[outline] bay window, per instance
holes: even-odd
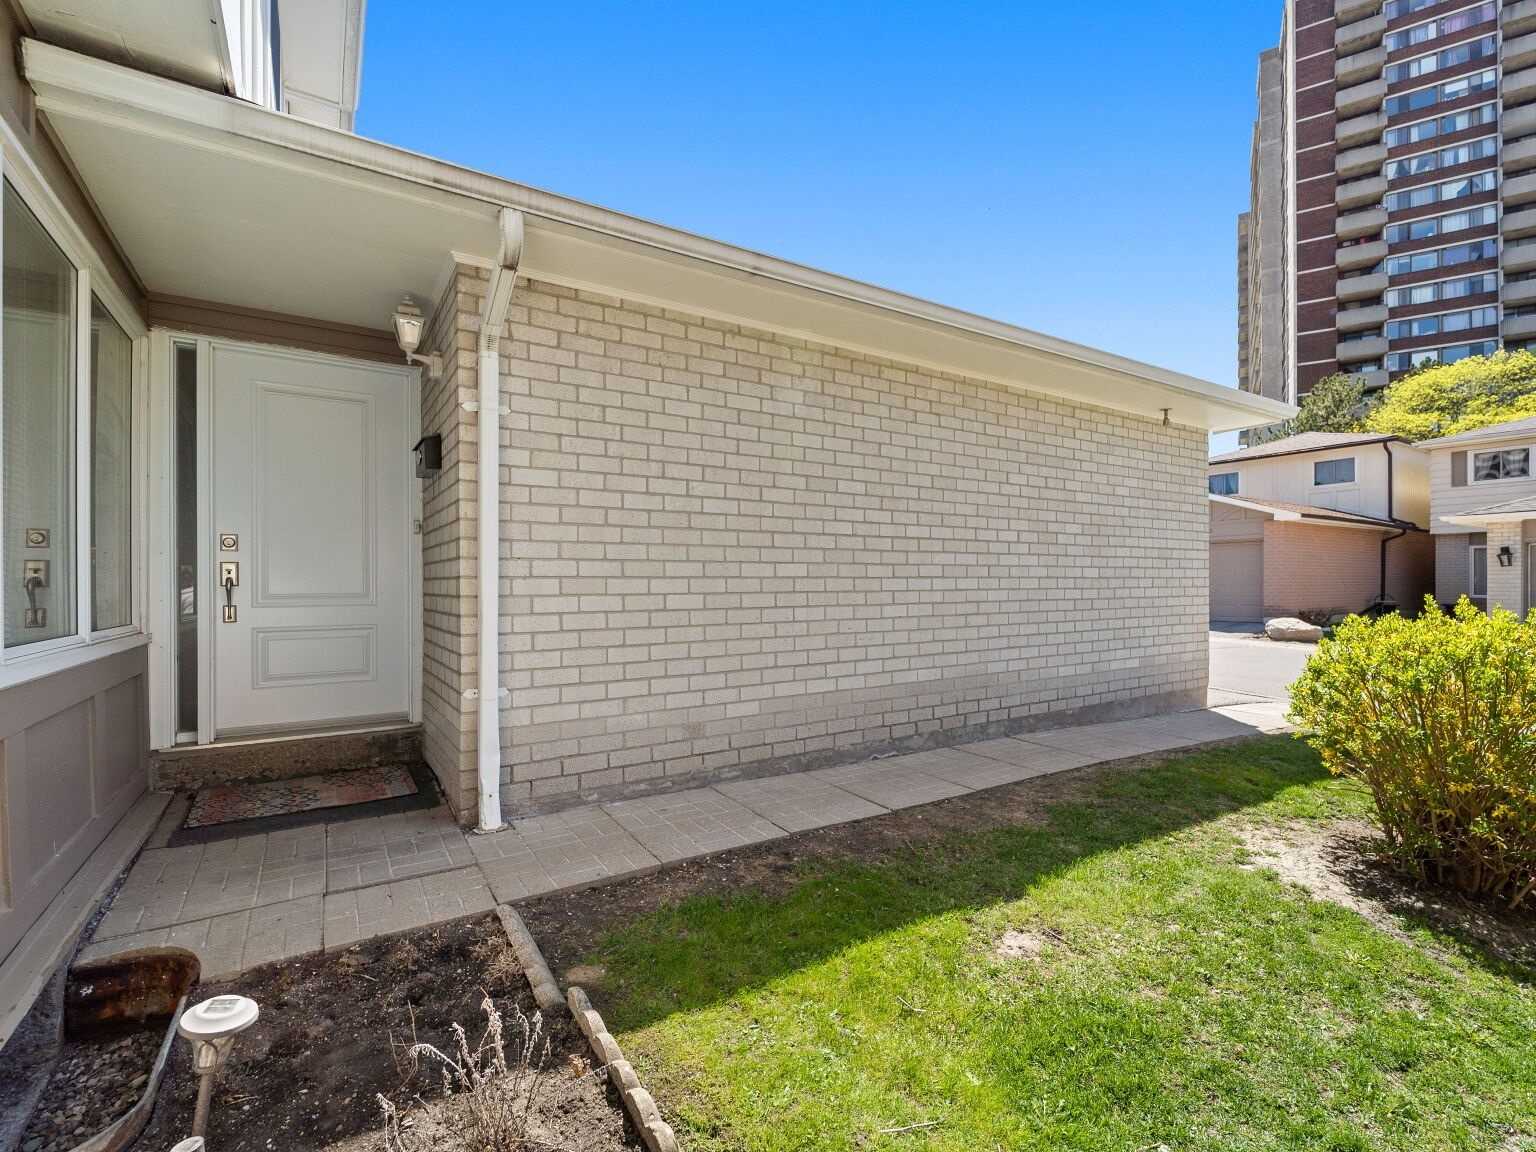
[[[5,657],[30,655],[133,629],[136,624],[135,550],[135,341],[92,287],[90,271],[69,254],[54,232],[8,177],[3,183],[0,253],[3,257],[0,368],[0,599]]]

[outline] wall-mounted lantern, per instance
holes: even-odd
[[[1506,545],[1499,548],[1497,555],[1498,566],[1507,568],[1512,566],[1514,558],[1513,552],[1510,546]]]
[[[420,308],[416,304],[411,296],[406,295],[391,318],[398,345],[404,353],[408,363],[420,364],[426,368],[428,376],[433,379],[440,378],[442,370],[440,357],[435,353],[423,355],[417,354],[424,332],[424,318]]]
[[[441,445],[442,439],[440,434],[431,434],[422,437],[413,447],[416,478],[430,479],[438,475],[442,468],[442,454]]]

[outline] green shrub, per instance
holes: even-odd
[[[1362,781],[1371,791],[1391,856],[1400,867],[1422,879],[1451,882],[1466,892],[1500,896],[1516,907],[1536,888],[1536,613],[1524,621],[1503,609],[1486,616],[1463,598],[1450,617],[1430,600],[1416,620],[1391,614],[1373,622],[1352,616],[1321,643],[1292,690],[1292,716],[1331,772]]]

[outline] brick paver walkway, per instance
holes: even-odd
[[[527,817],[492,835],[466,835],[442,808],[324,824],[141,853],[80,957],[86,960],[138,947],[179,944],[199,953],[205,979],[225,979],[247,968],[490,910],[504,903],[648,871],[664,864],[1108,760],[1284,729],[1285,703],[1264,701],[985,741],[810,771],[737,781]]]

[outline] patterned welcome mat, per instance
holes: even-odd
[[[184,826],[193,828],[263,817],[277,816],[409,796],[417,792],[417,786],[408,770],[400,765],[345,770],[269,782],[224,784],[200,790],[194,796]]]

